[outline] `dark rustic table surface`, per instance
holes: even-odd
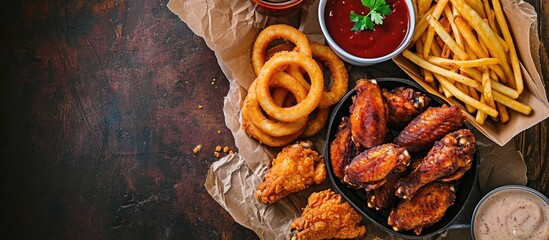
[[[226,146],[236,151],[231,133],[225,125],[222,109],[223,99],[229,87],[212,51],[175,15],[166,8],[167,0],[149,1],[102,0],[82,1],[22,0],[12,2],[2,8],[0,52],[2,74],[1,89],[1,124],[0,137],[2,193],[2,229],[0,236],[7,239],[257,239],[254,233],[234,222],[230,215],[211,198],[203,186],[208,168],[218,158],[214,157],[215,146]],[[516,137],[516,148],[523,153],[528,170],[528,185],[549,195],[548,119]],[[547,54],[549,43],[549,4],[541,0],[527,0],[537,9],[541,43],[541,66],[547,89],[549,81],[549,64]],[[391,62],[371,68],[382,73],[402,75]],[[202,143],[202,149],[197,155],[191,150]]]

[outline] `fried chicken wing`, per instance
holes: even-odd
[[[473,156],[476,150],[475,143],[475,138],[472,132],[467,129],[461,129],[454,132],[447,134],[444,138],[437,142],[420,164],[411,174],[406,177],[401,179],[397,185],[396,196],[406,199],[409,199],[423,186],[438,179],[446,180],[455,179],[457,175],[460,177],[472,166]]]
[[[352,140],[351,135],[351,131],[348,122],[348,117],[343,117],[342,121],[338,127],[338,131],[334,139],[330,145],[330,159],[333,171],[335,176],[342,180],[343,180],[344,176],[344,168],[349,164],[351,160],[354,156],[358,155],[358,149]]]
[[[377,210],[389,208],[393,206],[398,202],[399,198],[395,196],[396,184],[398,183],[399,179],[405,176],[406,172],[403,171],[392,176],[388,178],[386,182],[378,188],[367,192],[367,205],[369,208],[373,208]]]
[[[418,116],[403,129],[395,141],[398,145],[404,147],[411,152],[416,152],[430,148],[434,142],[438,140],[448,133],[456,130],[462,126],[465,120],[465,118],[459,107],[455,106],[449,107],[444,106],[442,107],[433,107],[429,108]]]
[[[353,99],[353,104],[350,109],[350,120],[349,120],[352,136],[354,141],[367,148],[370,148],[380,144],[384,141],[388,130],[387,125],[387,119],[388,115],[387,110],[387,105],[383,99],[379,85],[375,81],[363,80],[358,80],[355,88],[357,95]]]
[[[454,204],[455,198],[455,191],[453,186],[449,184],[434,182],[422,187],[412,199],[401,201],[397,207],[392,209],[388,219],[388,224],[392,226],[395,231],[406,230],[413,230],[418,235],[420,235],[423,228],[430,226],[440,220],[444,215],[447,209]]]
[[[347,239],[359,237],[364,235],[366,231],[365,227],[361,225],[362,218],[347,202],[343,200],[341,196],[328,189],[320,192],[312,193],[308,199],[308,204],[304,209],[302,215],[291,223],[291,227],[290,240],[314,240],[338,238],[339,239]]]
[[[382,89],[382,94],[387,104],[388,108],[388,127],[392,129],[401,129],[403,128],[418,115],[426,109],[431,99],[421,92],[415,91],[410,88],[398,87],[392,90]]]
[[[409,163],[410,156],[406,149],[401,147],[398,147],[394,144],[384,144],[369,149],[356,156],[352,161],[345,169],[344,182],[354,187],[363,187],[368,191],[372,190],[382,185],[386,180],[389,177],[405,170]]]
[[[259,184],[256,194],[257,198],[264,203],[273,203],[290,194],[305,189],[311,185],[321,183],[326,177],[326,171],[323,159],[317,152],[312,149],[313,144],[309,141],[304,141],[287,146],[283,149],[272,162],[272,166],[266,176],[265,181]]]

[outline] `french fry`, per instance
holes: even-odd
[[[429,24],[441,38],[451,51],[458,56],[461,60],[465,60],[469,59],[469,57],[466,52],[462,49],[444,28],[439,21],[438,21],[431,15],[427,17],[427,20]],[[425,59],[427,59],[427,56],[424,56]]]
[[[517,99],[519,95],[517,91],[500,83],[493,80],[491,80],[491,86],[494,90],[498,91],[507,96],[513,99]],[[482,82],[482,73],[477,70],[474,68],[460,68],[460,70],[472,78],[480,82]]]
[[[408,50],[404,50],[402,55],[419,66],[430,71],[462,83],[476,88],[480,86],[478,82],[473,79],[445,69],[432,64],[424,60],[418,56]]]
[[[432,44],[431,47],[431,51],[434,57],[435,56],[439,56],[439,58],[442,54],[442,51],[440,47],[436,44]]]
[[[497,35],[495,34],[487,23],[483,21],[481,16],[466,3],[460,0],[450,0],[453,6],[455,6],[458,11],[469,23],[472,27],[480,36],[486,44],[491,53],[500,60],[503,70],[507,79],[513,79],[513,73],[510,67],[508,62],[507,57],[503,48],[499,41],[490,41],[490,39],[496,39]]]
[[[476,100],[480,100],[480,96],[478,94],[475,88],[471,87],[469,87],[469,92],[471,97]]]
[[[418,5],[417,1],[419,0],[412,0],[412,3],[414,7],[415,23],[413,24],[417,24],[419,20],[420,16],[418,10]]]
[[[461,36],[461,35],[458,30],[456,24],[455,26],[454,17],[451,8],[447,5],[444,9],[444,13],[450,24],[451,29],[453,33],[453,37],[454,37],[457,44],[462,48],[464,48],[463,42]]]
[[[427,61],[440,66],[445,65],[453,66],[466,67],[464,68],[481,67],[487,65],[499,64],[499,60],[496,58],[485,58],[469,60],[457,60],[442,58],[443,57],[428,56]]]
[[[490,56],[482,49],[482,48],[480,44],[477,40],[474,34],[468,25],[464,20],[462,17],[459,16],[454,19],[456,26],[463,37],[465,41],[469,47],[475,54],[478,58],[486,58]]]
[[[425,81],[429,83],[433,83],[434,82],[434,78],[433,74],[429,71],[424,69],[421,69],[421,70],[423,73]],[[416,51],[421,52],[423,51],[423,42],[421,40],[416,43]]]
[[[421,17],[429,10],[432,0],[417,0],[417,10],[420,18]]]
[[[421,19],[416,26],[414,34],[412,38],[412,43],[415,43],[427,29],[429,25],[427,21],[427,16],[430,15],[434,16],[437,20],[441,15],[442,13],[444,8],[449,1],[450,0],[439,0],[436,5],[429,10]]]
[[[492,92],[491,81],[489,75],[489,70],[487,67],[483,67],[482,80],[482,92],[487,105],[494,107],[495,107],[494,101],[493,99]]]
[[[477,112],[476,116],[475,121],[480,124],[483,125],[485,120],[487,116],[487,114],[485,112],[481,111],[477,111]],[[484,96],[481,96],[480,101],[481,103],[485,103],[485,101]]]
[[[456,87],[467,95],[470,95],[469,87],[468,86],[464,86],[458,82],[454,84]],[[467,110],[469,113],[473,113],[476,112],[476,108],[468,104],[465,104],[465,106]]]
[[[525,115],[529,115],[531,113],[532,109],[530,106],[526,105],[506,96],[496,91],[493,91],[493,94],[494,100],[512,109]]]
[[[425,60],[429,55],[429,53],[431,49],[431,46],[433,43],[435,33],[435,29],[432,27],[430,27],[427,32],[426,34],[426,38],[424,42],[423,57]]]
[[[509,46],[509,57],[511,62],[515,84],[516,89],[519,94],[523,91],[524,87],[520,66],[518,58],[511,34],[510,33],[507,23],[503,14],[499,0],[492,0],[492,2],[494,9],[495,16],[498,23],[501,31],[505,40]],[[512,81],[512,79],[509,80]]]
[[[506,106],[498,102],[496,102],[497,109],[500,114],[499,115],[499,120],[503,123],[507,123],[510,119],[509,113],[508,112]]]
[[[485,104],[480,102],[481,101],[476,100],[460,91],[455,86],[448,82],[444,80],[439,79],[441,85],[447,89],[458,99],[467,104],[469,104],[476,107],[479,111],[482,111],[491,116],[496,117],[497,117],[498,113],[496,110]]]
[[[502,46],[504,51],[507,52],[508,52],[509,48],[508,44],[506,43],[504,39],[499,36],[500,35],[496,34],[498,40]],[[495,27],[490,25],[490,28],[496,33],[497,31]],[[489,23],[487,19],[483,19],[487,24]],[[487,51],[489,50],[485,49],[486,52],[489,52]],[[479,38],[479,42],[483,42],[480,40]]]
[[[447,98],[451,98],[453,96],[451,92],[447,89],[441,84],[442,85],[439,85],[441,92],[444,93],[445,97]],[[455,82],[444,77],[438,74],[434,73],[433,75],[438,79],[443,81],[447,81],[451,83],[451,84],[455,84]]]
[[[465,0],[466,3],[477,13],[478,13],[479,16],[483,18],[486,18],[486,13],[484,12],[484,8],[482,2],[479,1],[481,0]],[[464,0],[459,0],[462,1]]]

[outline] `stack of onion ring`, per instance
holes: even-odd
[[[279,24],[270,26],[261,31],[253,45],[252,54],[252,65],[257,77],[250,87],[242,108],[242,125],[247,134],[266,145],[276,147],[284,146],[300,137],[310,137],[320,131],[326,124],[329,113],[329,107],[338,102],[347,91],[348,83],[348,75],[344,64],[330,48],[318,43],[310,42],[302,32],[288,25]],[[332,77],[331,90],[326,90],[321,63],[328,68]],[[276,39],[283,39],[291,43],[283,43],[269,48]]]

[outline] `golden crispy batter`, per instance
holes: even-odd
[[[441,138],[448,133],[456,130],[463,125],[465,118],[459,107],[455,106],[449,107],[444,106],[442,107],[432,107],[428,109],[415,118],[413,121],[408,124],[395,140],[396,143],[411,152],[415,152],[428,149],[432,146],[434,142]]]
[[[303,211],[302,216],[294,220],[291,225],[290,240],[305,240],[328,239],[336,238],[340,239],[360,237],[365,234],[366,228],[360,225],[362,218],[347,202],[342,199],[340,195],[333,192],[331,189],[311,194],[308,199],[308,204]]]
[[[398,147],[394,144],[384,144],[369,149],[356,156],[352,161],[345,169],[344,182],[356,187],[365,187],[367,191],[375,189],[377,187],[381,186],[387,177],[398,173],[404,171],[409,164],[410,156],[405,148]]]
[[[475,145],[475,139],[473,133],[467,129],[461,129],[454,132],[447,134],[444,138],[437,142],[420,164],[410,175],[400,180],[397,186],[396,195],[402,198],[407,199],[411,198],[417,190],[428,183],[438,179],[449,180],[454,180],[460,177],[471,167],[474,154],[476,150]]]
[[[350,162],[353,157],[358,154],[358,150],[356,146],[353,142],[351,138],[351,133],[348,122],[348,117],[343,117],[342,121],[338,127],[338,131],[334,139],[330,145],[330,159],[333,171],[335,176],[342,180],[343,180],[344,176],[344,169]]]
[[[283,149],[272,162],[272,166],[267,175],[264,182],[259,185],[256,194],[257,198],[264,203],[273,203],[290,194],[305,189],[311,185],[321,183],[326,177],[326,169],[322,158],[317,152],[312,149],[313,144],[309,141],[304,141],[287,146]]]
[[[412,199],[401,201],[397,207],[393,208],[388,218],[388,224],[392,226],[395,231],[404,230],[413,230],[418,236],[424,228],[430,226],[440,220],[444,215],[447,209],[454,204],[455,194],[453,186],[449,184],[434,182],[422,187]]]
[[[414,90],[410,88],[399,87],[392,90],[382,89],[382,94],[387,104],[388,108],[388,127],[392,129],[402,129],[419,114],[424,111],[429,104],[430,98],[424,94],[420,92]]]
[[[354,141],[367,148],[375,147],[383,142],[388,131],[387,124],[387,105],[383,99],[379,85],[375,81],[363,80],[358,80],[355,88],[356,92],[356,95],[353,99],[353,104],[350,109],[350,120],[349,120],[352,136]]]

